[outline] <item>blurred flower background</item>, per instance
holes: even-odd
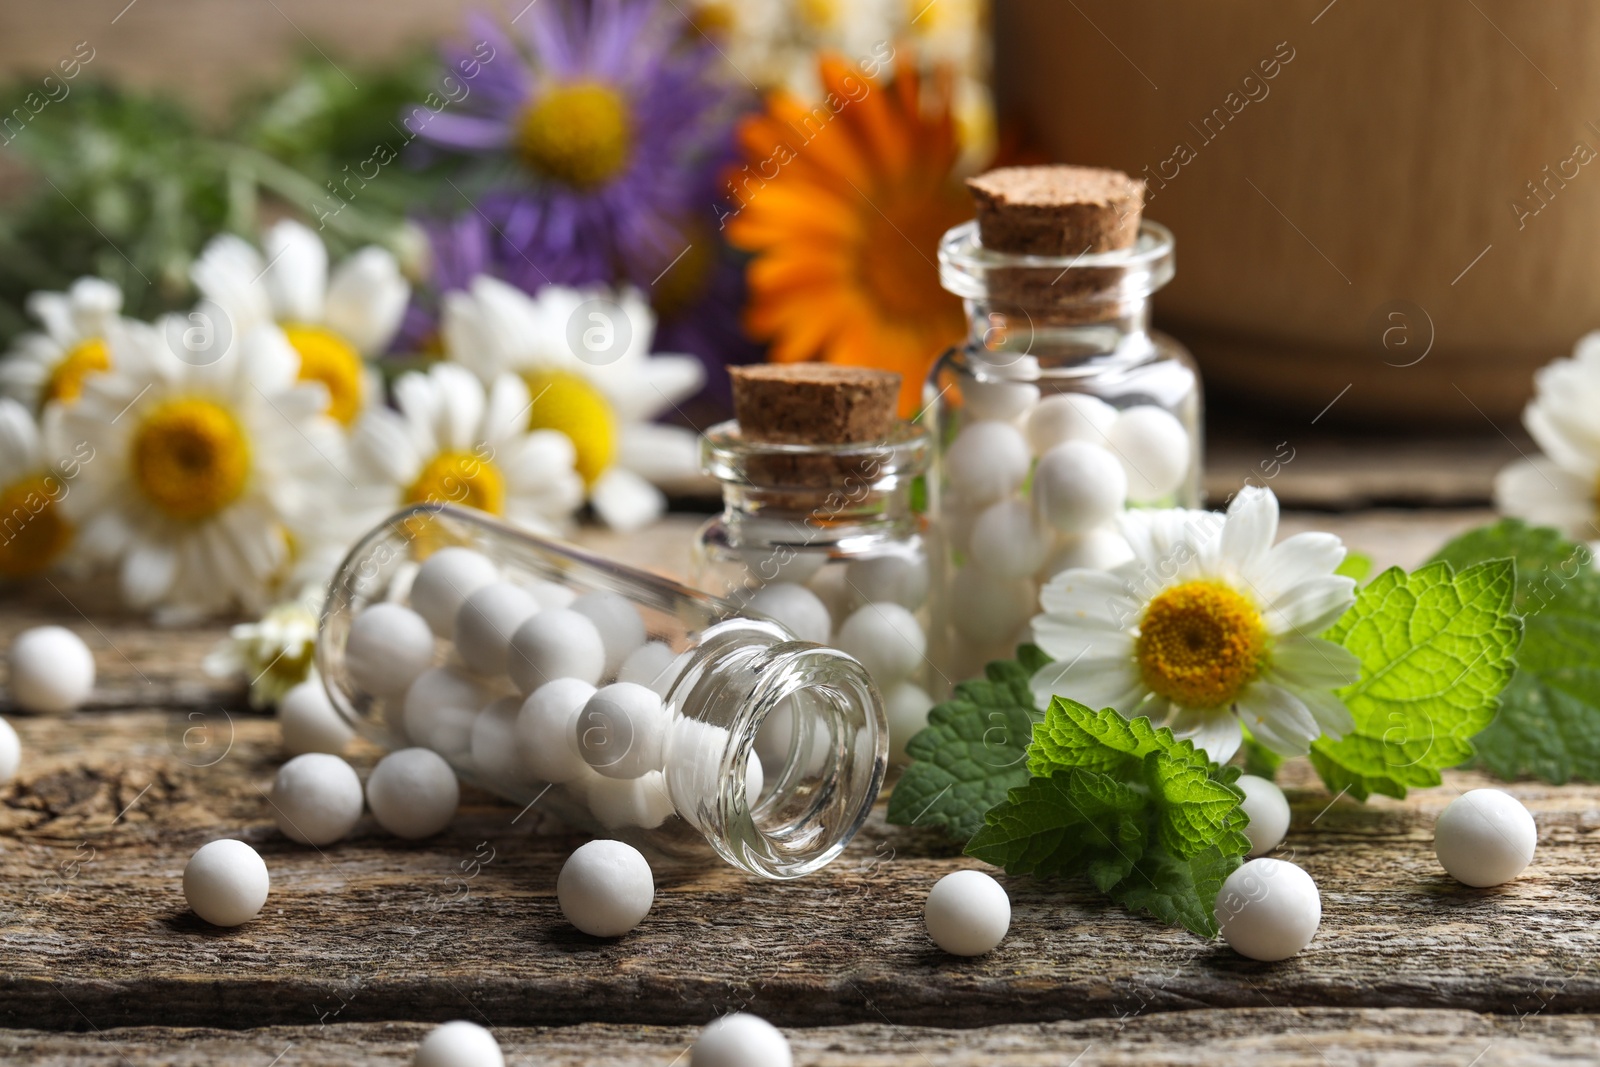
[[[939,288],[932,252],[939,233],[966,215],[959,181],[993,159],[997,137],[987,84],[986,8],[980,0],[718,0],[545,0],[513,10],[470,14],[454,34],[379,65],[351,65],[317,44],[286,80],[208,116],[164,96],[98,80],[87,41],[54,77],[71,82],[72,106],[47,107],[38,83],[19,82],[4,96],[24,103],[0,128],[12,167],[0,213],[0,581],[66,566],[108,568],[131,606],[175,618],[304,602],[360,531],[402,503],[453,500],[549,533],[586,518],[626,531],[653,521],[673,494],[698,493],[695,431],[727,413],[726,365],[770,358],[879,365],[904,374],[908,409],[927,366],[963,329],[959,304]]]

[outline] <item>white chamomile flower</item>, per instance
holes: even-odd
[[[1566,536],[1585,541],[1600,539],[1600,427],[1594,416],[1600,408],[1600,331],[1587,334],[1577,342],[1573,357],[1555,360],[1535,373],[1535,395],[1523,412],[1523,423],[1544,454],[1512,463],[1496,476],[1494,489],[1496,507],[1502,513],[1562,531]]]
[[[64,513],[62,502],[85,461],[93,458],[93,450],[86,447],[66,451],[59,447],[61,406],[47,407],[40,423],[19,400],[0,397],[0,581],[37,574],[68,558],[73,542],[73,526]]]
[[[471,372],[454,364],[440,363],[423,372],[403,374],[393,386],[398,412],[376,407],[365,415],[350,438],[351,458],[365,517],[378,519],[406,505],[424,503],[454,504],[478,509],[538,532],[556,534],[583,500],[583,483],[574,467],[575,449],[562,432],[528,429],[529,393],[522,379],[502,374],[487,390]]]
[[[363,247],[338,265],[330,276],[327,250],[316,233],[298,222],[284,219],[265,234],[261,251],[235,235],[223,234],[208,243],[190,271],[203,300],[191,318],[217,330],[227,329],[235,343],[245,346],[287,346],[299,357],[299,380],[321,382],[328,391],[328,414],[349,428],[380,393],[378,376],[367,361],[383,352],[397,332],[411,291],[393,254],[376,246]]]
[[[109,366],[106,332],[110,324],[118,319],[124,298],[117,285],[96,277],[82,277],[65,292],[35,291],[26,300],[27,310],[45,329],[21,335],[0,363],[0,395],[13,397],[35,412],[53,400],[70,404],[81,392],[85,379]]]
[[[64,439],[83,442],[94,451],[63,503],[78,525],[83,549],[92,558],[120,561],[122,595],[134,608],[157,608],[168,617],[190,616],[240,607],[263,608],[290,555],[289,529],[302,513],[325,506],[333,489],[346,487],[339,466],[344,437],[323,413],[327,394],[319,384],[297,383],[293,354],[272,347],[233,349],[205,364],[181,359],[168,341],[184,329],[176,317],[151,326],[125,322],[109,333],[112,368],[88,380],[81,397],[63,416]]]
[[[642,296],[631,288],[618,293],[548,286],[533,297],[497,279],[479,275],[467,290],[447,293],[442,302],[442,334],[447,356],[473,371],[487,384],[508,371],[526,382],[531,400],[527,427],[559,431],[571,439],[591,503],[599,517],[614,529],[630,530],[644,526],[664,512],[666,499],[654,483],[692,477],[698,470],[698,440],[690,431],[649,421],[700,389],[705,372],[693,356],[649,354],[656,319]]]
[[[257,622],[236,624],[230,628],[229,633],[205,658],[202,665],[207,674],[221,678],[240,677],[249,684],[249,705],[258,709],[273,706],[292,688],[307,679],[313,670],[314,651],[324,593],[319,586],[309,586],[299,598],[282,602],[268,609]]]
[[[1272,491],[1248,486],[1235,498],[1224,520],[1211,513],[1177,509],[1128,512],[1120,521],[1135,558],[1111,571],[1067,570],[1050,581],[1040,593],[1044,613],[1032,619],[1035,641],[1056,661],[1037,672],[1031,685],[1041,704],[1058,694],[1094,708],[1111,707],[1128,718],[1144,716],[1202,747],[1215,762],[1228,760],[1241,744],[1241,721],[1259,743],[1283,755],[1303,755],[1318,736],[1340,737],[1354,728],[1352,715],[1333,691],[1358,680],[1360,663],[1348,649],[1320,637],[1354,602],[1354,580],[1334,573],[1346,554],[1340,539],[1328,533],[1300,533],[1274,546],[1280,512]]]

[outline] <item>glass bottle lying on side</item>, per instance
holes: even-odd
[[[395,514],[356,544],[333,579],[317,645],[316,663],[336,709],[363,734],[390,748],[427,747],[443,755],[462,779],[522,804],[537,802],[569,823],[672,855],[711,850],[736,867],[768,878],[793,878],[816,870],[837,856],[868,815],[886,772],[887,735],[880,699],[861,664],[840,651],[797,639],[774,621],[743,617],[737,605],[506,525],[475,511],[426,504]]]

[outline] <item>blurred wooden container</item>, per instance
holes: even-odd
[[[1600,5],[1587,0],[1220,0],[1203,4],[1158,0],[996,0],[996,77],[1002,115],[1020,119],[1036,144],[1062,161],[1113,165],[1151,180],[1149,216],[1173,228],[1178,240],[1178,279],[1157,299],[1157,317],[1197,353],[1213,391],[1312,418],[1347,388],[1325,420],[1444,424],[1512,424],[1531,390],[1531,373],[1600,323],[1600,102]]]

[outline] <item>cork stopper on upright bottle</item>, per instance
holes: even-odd
[[[803,509],[816,506],[813,497],[804,492],[875,480],[871,473],[879,459],[874,452],[898,431],[899,374],[880,370],[818,363],[793,363],[730,367],[739,437],[757,452],[747,460],[747,470],[753,479],[766,487],[802,490],[798,495],[770,497],[767,505]]]
[[[736,420],[745,439],[764,443],[821,445],[858,443],[883,439],[895,425],[901,376],[889,371],[821,363],[790,363],[730,367]]]
[[[1145,182],[1113,169],[1062,165],[1006,167],[992,170],[966,181],[974,199],[981,242],[985,248],[1008,253],[1044,256],[1072,256],[1099,253],[1130,247],[1136,240],[1140,228]]]

